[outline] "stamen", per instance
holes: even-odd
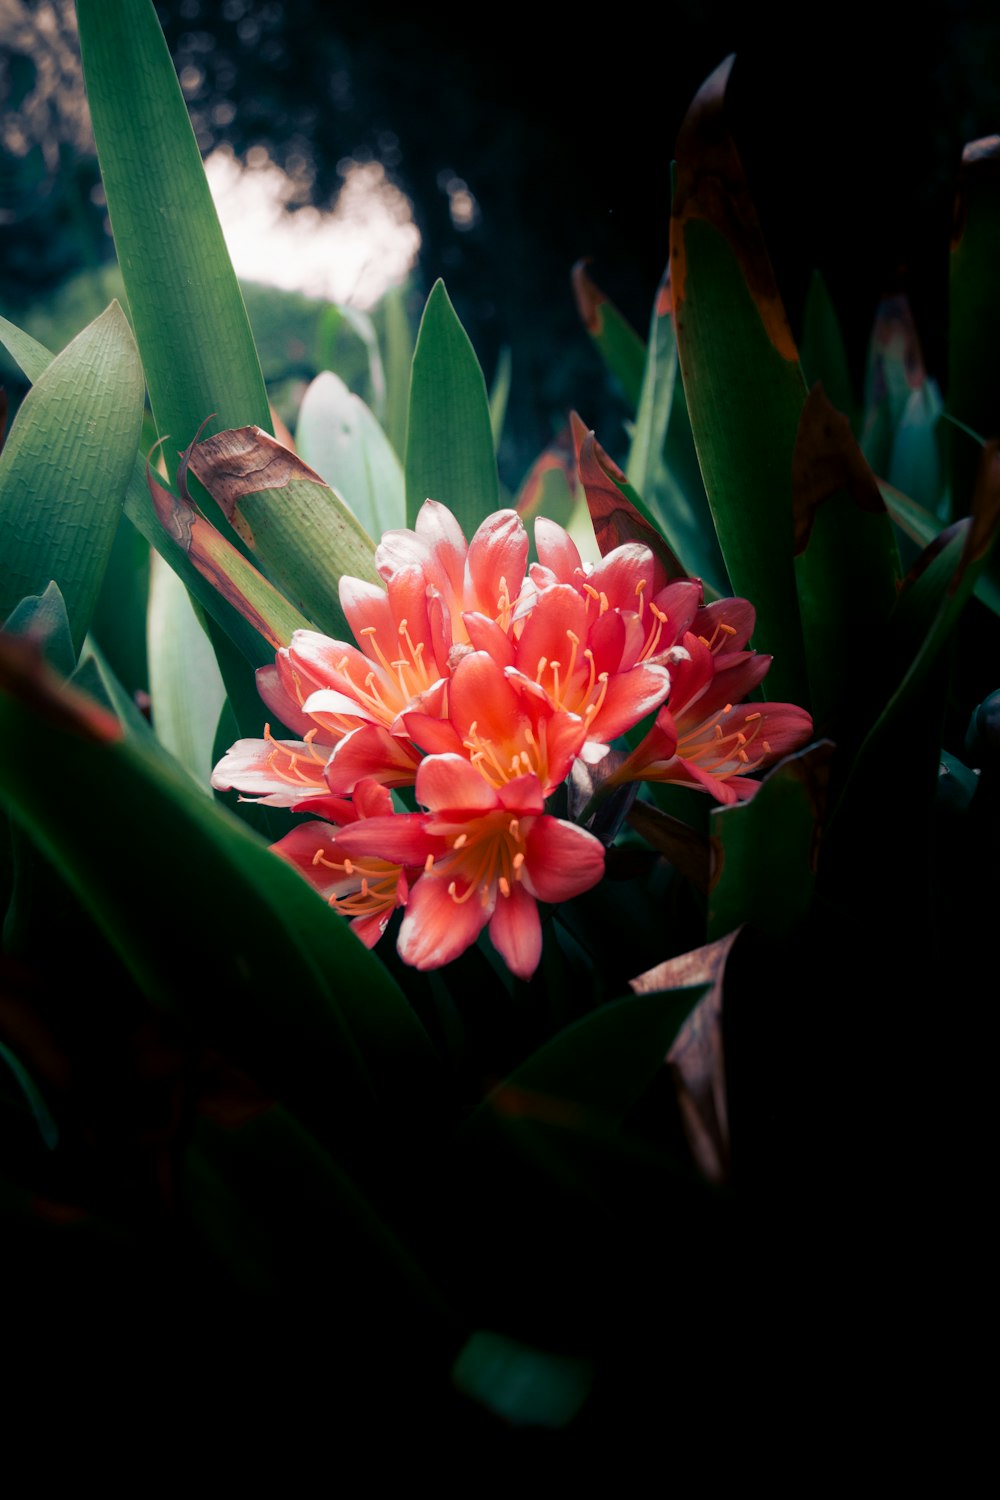
[[[762,715],[760,711],[746,715],[746,722],[749,723],[753,721],[761,719]]]
[[[500,875],[498,883],[501,894],[505,897],[509,897],[511,892],[511,887],[506,877]]]
[[[639,601],[639,607],[638,611],[640,623],[643,617],[644,607],[644,592],[647,586],[647,580],[643,578],[637,581],[634,591]]]
[[[521,878],[521,870],[525,861],[525,857],[524,853],[520,851],[513,856],[512,865],[516,880]]]
[[[452,848],[458,850],[464,847],[468,841],[466,833],[461,833],[454,841]]]
[[[434,866],[435,858],[433,854],[429,853],[426,858],[424,865],[424,873],[430,873]]]
[[[519,819],[515,818],[511,818],[508,827],[508,834],[517,842],[521,842]],[[519,857],[523,863],[523,855],[515,856],[515,864]]]
[[[578,648],[580,644],[579,638],[571,629],[567,629],[566,634],[571,643],[572,648],[570,662],[567,671],[567,682],[571,681],[575,668]]]

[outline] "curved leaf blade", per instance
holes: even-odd
[[[121,308],[114,302],[41,373],[23,403],[0,458],[0,617],[5,617],[23,596],[40,593],[53,578],[64,596],[76,651],[82,646],[110,552],[139,438],[143,399],[142,369],[134,340]],[[38,364],[40,345],[31,352],[31,363]]]
[[[112,227],[158,432],[183,448],[212,413],[224,428],[253,423],[270,431],[267,397],[243,300],[224,241],[181,90],[153,5],[145,0],[78,0],[78,20],[85,81]]]
[[[735,592],[752,600],[757,612],[756,644],[775,655],[767,683],[767,696],[805,704],[808,692],[792,557],[791,460],[806,387],[735,143],[728,130],[724,104],[732,57],[704,83],[683,121],[677,144],[677,177],[671,224],[672,278],[680,365],[696,448],[725,563]]]
[[[296,431],[296,448],[300,457],[341,497],[370,537],[378,540],[386,530],[405,527],[405,482],[401,463],[373,413],[334,372],[324,371],[309,385],[301,404]]]
[[[414,527],[418,511],[428,497],[437,500],[453,511],[469,540],[483,520],[499,508],[499,485],[486,385],[477,357],[451,303],[442,280],[434,285],[424,309],[413,358],[405,468],[407,524]]]

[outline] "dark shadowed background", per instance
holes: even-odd
[[[442,275],[490,378],[503,345],[514,352],[506,479],[510,485],[575,405],[614,451],[624,413],[581,329],[570,289],[569,269],[580,256],[642,333],[667,255],[670,161],[680,119],[701,81],[730,51],[738,54],[729,94],[735,127],[793,326],[798,327],[809,271],[822,269],[843,322],[857,380],[877,298],[902,289],[910,294],[931,371],[943,382],[948,240],[955,175],[963,142],[1000,126],[1000,19],[985,0],[938,0],[926,7],[844,5],[801,7],[795,20],[775,7],[673,0],[646,23],[636,12],[603,10],[589,23],[571,8],[519,7],[455,15],[392,3],[363,8],[297,0],[162,0],[157,6],[204,152],[229,143],[241,157],[261,146],[295,179],[301,201],[329,207],[350,163],[375,161],[410,199],[423,244],[413,276],[415,309],[435,279]],[[71,63],[75,24],[66,0],[0,0],[4,154],[0,171],[0,304],[13,317],[76,270],[112,254]]]

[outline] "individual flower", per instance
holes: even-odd
[[[341,829],[367,819],[393,817],[391,795],[385,787],[367,779],[356,786],[353,800],[328,798],[305,806],[331,819],[300,824],[272,847],[273,851],[297,869],[333,908],[349,919],[353,932],[370,948],[384,932],[393,911],[407,900],[408,884],[402,867],[376,855],[353,859],[340,847]]]
[[[415,792],[426,813],[366,818],[341,831],[336,846],[354,862],[375,856],[423,871],[411,886],[397,946],[404,961],[424,971],[450,963],[475,941],[484,927],[513,974],[526,979],[535,971],[541,955],[541,927],[536,901],[560,902],[591,888],[604,874],[604,849],[600,841],[578,826],[545,814],[541,785],[535,775],[525,775],[494,787],[462,756],[448,753],[428,756],[418,770]]]
[[[603,784],[608,789],[631,780],[671,782],[707,791],[721,803],[729,804],[752,797],[758,785],[751,775],[805,744],[813,731],[810,714],[793,704],[741,701],[762,681],[771,664],[771,656],[742,652],[715,655],[707,643],[689,631],[671,656],[671,695],[646,737]]]

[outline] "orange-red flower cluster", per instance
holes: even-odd
[[[589,831],[544,812],[544,800],[566,779],[577,757],[597,765],[616,738],[657,709],[655,726],[608,781],[671,780],[704,788],[725,803],[753,794],[751,773],[806,741],[812,728],[808,714],[789,705],[739,703],[765,675],[771,660],[745,650],[755,617],[747,601],[729,600],[703,608],[700,583],[668,580],[648,547],[626,543],[588,570],[566,532],[552,522],[536,521],[537,563],[527,568],[528,538],[514,510],[490,515],[468,545],[455,518],[444,506],[428,500],[413,529],[388,532],[375,553],[384,588],[343,577],[339,596],[356,645],[300,630],[257,679],[266,705],[299,739],[241,740],[216,767],[212,783],[323,819],[299,826],[276,846],[352,924],[364,942],[375,943],[398,904],[407,907],[398,942],[403,959],[425,970],[450,962],[486,928],[513,973],[529,977],[541,957],[541,930],[536,901],[562,901],[593,887],[604,872],[604,847]],[[413,786],[420,813],[394,813],[389,788]]]

